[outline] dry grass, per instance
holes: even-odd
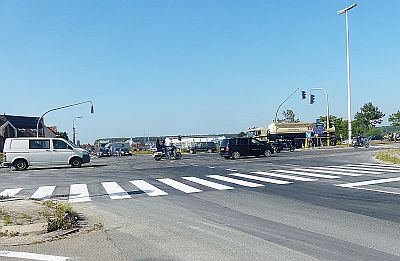
[[[376,158],[383,161],[392,163],[396,164],[400,164],[400,149],[390,149],[392,150],[388,150],[380,152],[376,155]]]

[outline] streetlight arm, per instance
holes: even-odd
[[[277,115],[279,110],[282,105],[296,93],[300,88],[297,88],[294,92],[285,99],[278,107],[276,111],[275,118],[274,122],[276,123],[277,121]]]
[[[37,123],[37,127],[36,129],[37,133],[37,137],[39,137],[39,124],[40,122],[46,114],[50,113],[50,112],[58,110],[75,106],[88,103],[91,103],[91,111],[93,114],[93,105],[92,101],[84,101],[86,102],[82,102],[73,104],[60,107],[52,109],[47,111],[38,119]],[[42,126],[43,128],[43,123]]]

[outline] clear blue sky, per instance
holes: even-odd
[[[265,126],[273,120],[276,108],[287,95],[298,87],[307,90],[313,87],[324,87],[330,95],[331,114],[347,118],[345,31],[345,16],[338,16],[336,12],[354,2],[333,0],[297,1],[207,1],[165,0],[153,1],[6,1],[0,0],[0,113],[37,116],[51,108],[91,99],[95,105],[95,114],[91,115],[86,105],[51,113],[44,118],[47,125],[55,125],[71,134],[73,116],[85,116],[77,122],[78,138],[85,142],[92,142],[98,137],[181,134],[236,133],[253,126]],[[388,115],[399,110],[400,60],[400,0],[370,1],[360,0],[350,14],[350,37],[352,104],[353,115],[364,103],[371,101]],[[324,95],[318,92],[314,106],[302,100],[299,93],[281,109],[292,109],[301,121],[312,121],[325,113]]]

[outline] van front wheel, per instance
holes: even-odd
[[[75,157],[77,158],[73,158],[71,161],[71,167],[75,167],[76,168],[81,167],[82,163],[82,159]]]
[[[19,159],[15,161],[14,166],[17,171],[21,171],[27,169],[28,165],[26,161],[27,160]]]

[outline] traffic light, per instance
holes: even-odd
[[[311,93],[310,98],[310,104],[316,103],[315,102],[315,95],[312,95]]]
[[[180,141],[182,140],[182,136],[180,134],[178,137],[179,142]]]
[[[302,98],[303,100],[306,99],[306,91],[302,91]]]

